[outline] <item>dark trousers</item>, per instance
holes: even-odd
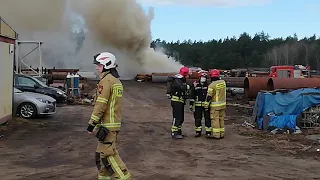
[[[211,132],[212,130],[210,116],[210,112],[209,110],[205,111],[205,108],[200,106],[196,106],[195,109],[194,113],[195,123],[195,131],[197,132],[201,132],[202,130],[202,123],[201,121],[204,115],[205,122],[205,126],[206,132]]]
[[[172,133],[181,135],[182,132],[181,131],[182,125],[184,121],[184,103],[180,102],[171,101],[171,102],[173,117],[172,125],[171,130]]]

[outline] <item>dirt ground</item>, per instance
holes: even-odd
[[[316,152],[315,148],[320,143],[307,141],[303,135],[290,135],[272,136],[250,128],[238,127],[247,117],[234,108],[227,108],[226,129],[226,137],[222,140],[209,140],[204,138],[194,138],[194,122],[192,114],[186,109],[186,119],[182,130],[188,136],[182,140],[174,140],[170,137],[171,111],[170,102],[165,98],[165,86],[158,84],[151,84],[128,81],[124,82],[125,90],[123,104],[123,126],[120,133],[118,149],[124,161],[133,175],[133,179],[142,180],[203,180],[220,179],[227,180],[302,179],[306,180],[313,179],[320,179],[320,165],[319,158],[320,152]],[[0,133],[0,174],[1,180],[38,180],[42,179],[49,180],[95,180],[97,175],[94,158],[94,153],[97,142],[95,137],[86,133],[87,123],[92,111],[93,106],[68,106],[58,108],[56,115],[52,117],[28,121],[16,121],[10,124],[7,131]]]

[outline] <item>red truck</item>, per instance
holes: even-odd
[[[293,66],[284,65],[282,66],[271,66],[270,68],[270,72],[269,77],[273,77],[290,78],[301,78],[310,77],[310,66],[306,66],[306,67],[301,65],[297,65]]]

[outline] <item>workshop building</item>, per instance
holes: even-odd
[[[0,17],[0,104],[0,124],[2,124],[6,122],[12,118],[13,91],[13,86],[14,56],[14,52],[15,42],[18,36],[16,32]]]

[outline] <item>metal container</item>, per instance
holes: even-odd
[[[71,94],[69,95],[74,96],[74,74],[71,74],[70,81],[70,92]]]
[[[152,73],[151,76],[173,76],[177,73]]]
[[[170,76],[174,76],[176,74],[174,73],[152,73],[151,75],[152,83],[165,83],[167,82],[167,78]]]
[[[74,76],[73,83],[74,81],[74,87],[73,92],[75,96],[79,96],[80,94],[79,90],[80,76],[76,73]]]
[[[96,76],[95,72],[83,72],[79,71],[78,73],[80,77],[81,76],[82,78],[91,79],[97,79],[97,74]]]
[[[263,90],[267,90],[267,85],[269,78],[270,77],[246,77],[244,81],[244,97],[249,99],[253,98],[257,98],[256,97],[259,91]]]
[[[227,87],[227,92],[231,93],[233,95],[240,94],[244,94],[244,88],[232,87]]]
[[[67,95],[71,95],[70,94],[71,91],[70,91],[72,87],[71,82],[71,75],[69,72],[68,75],[66,77],[66,85]]]
[[[152,75],[152,83],[166,83],[167,82],[167,78],[170,76],[162,76]]]
[[[237,87],[242,88],[244,87],[244,83],[245,77],[223,77],[220,79],[223,79],[226,83],[227,87]]]
[[[55,73],[59,73],[57,72],[62,73],[75,73],[79,71],[79,69],[48,69],[48,73],[50,74]]]
[[[42,76],[50,81],[59,80],[66,80],[66,76],[68,75],[62,74],[45,74]]]
[[[275,77],[277,78],[269,78],[267,85],[267,90],[271,90],[282,89],[291,89],[310,88],[320,88],[320,78],[281,78]]]

